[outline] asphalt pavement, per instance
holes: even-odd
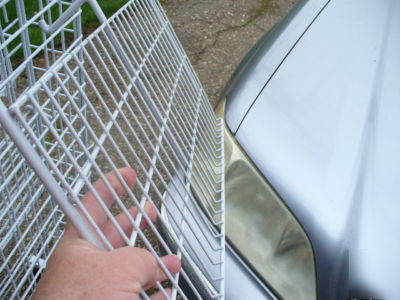
[[[289,12],[292,7],[296,4],[298,0],[163,0],[161,2],[169,18],[201,81],[212,104],[217,101],[227,81],[243,57],[256,42]]]

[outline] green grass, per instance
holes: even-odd
[[[115,12],[128,2],[128,0],[98,0],[98,2],[106,16],[108,17],[112,16]],[[82,21],[83,27],[84,29],[86,24],[90,28],[97,27],[99,24],[95,15],[93,11],[88,4],[85,4],[82,8]]]
[[[84,34],[88,34],[99,25],[97,18],[89,5],[87,4],[82,6],[82,13],[81,17],[82,21],[82,29]],[[113,14],[126,3],[130,0],[98,0],[98,2],[106,16],[109,17]],[[36,45],[41,45],[43,38],[43,34],[39,27],[35,26],[30,26],[29,31],[29,35],[30,43]],[[39,9],[38,5],[38,1],[32,0],[28,1],[24,1],[26,14],[28,19],[35,15]],[[17,16],[15,4],[12,0],[6,7],[9,21],[15,20]],[[20,48],[11,58],[13,64],[18,64],[23,58],[23,52]],[[57,19],[59,15],[58,11],[59,9],[58,5],[54,5],[51,10],[51,13],[53,21]],[[21,42],[21,38],[17,37],[8,47],[9,51],[13,49]],[[1,13],[0,20],[3,28],[8,24]],[[73,38],[73,34],[66,34],[65,38],[68,40]],[[18,26],[14,26],[11,30],[11,33],[18,29]],[[60,43],[60,38],[56,39],[56,43]]]

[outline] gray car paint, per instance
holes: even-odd
[[[239,255],[227,243],[226,247],[225,268],[226,272],[225,277],[225,298],[230,300],[237,299],[242,299],[273,300],[277,299],[269,289],[264,285],[241,259]]]
[[[226,92],[228,100],[226,109],[230,112],[226,116],[227,122],[231,131],[235,133],[249,108],[255,100],[265,85],[290,51],[328,1],[326,0],[314,0],[312,1],[300,1],[296,7],[289,13],[287,17],[276,26],[250,50],[233,75],[230,83],[227,84],[229,90]],[[237,102],[235,99],[241,99]],[[244,79],[249,78],[249,80]]]
[[[289,24],[275,42],[283,45],[287,37],[287,48],[281,46],[271,58],[271,49],[276,49],[274,44],[256,52],[255,63],[247,62],[251,68],[246,70],[228,95],[226,118],[227,125],[236,135],[237,140],[255,164],[277,191],[305,228],[313,246],[316,262],[318,295],[320,299],[335,299],[339,297],[364,297],[397,298],[399,294],[400,263],[398,257],[400,250],[399,236],[400,160],[400,0],[331,0],[319,15],[318,9],[313,10],[315,19],[308,14],[304,24],[311,24],[304,34],[303,27],[292,36]],[[304,16],[301,12],[311,5],[323,5],[322,1],[308,1],[294,17]],[[280,50],[282,58],[278,64]]]
[[[186,190],[186,186],[177,178],[182,175],[178,173],[169,184],[169,193],[166,193],[165,200],[161,209],[161,214],[163,218],[167,223],[171,230],[167,230],[160,222],[159,226],[164,238],[173,250],[177,252],[177,245],[170,232],[181,232],[185,237],[182,245],[188,254],[182,256],[182,265],[193,284],[195,285],[198,292],[204,299],[208,298],[210,287],[218,288],[220,284],[220,269],[218,264],[212,264],[203,251],[195,251],[203,246],[209,246],[210,250],[207,255],[211,255],[212,260],[218,261],[219,252],[212,251],[211,247],[217,248],[219,241],[205,228],[208,228],[208,218],[202,211],[196,202],[190,201],[186,203],[183,198],[178,196],[184,194]],[[229,244],[226,244],[225,259],[225,299],[247,299],[272,300],[276,299],[273,293],[263,284]],[[179,228],[182,220],[178,212],[183,206],[188,206],[189,216],[187,220],[190,225],[183,230]],[[185,280],[181,277],[181,285],[189,299],[193,299],[197,298]],[[197,265],[197,270],[193,269],[193,264]]]

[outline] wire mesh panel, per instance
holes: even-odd
[[[41,30],[38,25],[41,20],[51,24],[61,14],[70,7],[72,0],[38,0],[34,1],[26,0],[2,0],[0,4],[0,74],[1,78],[0,87],[0,95],[5,96],[10,104],[29,87],[33,85],[56,60],[67,50],[80,42],[82,38],[81,29],[80,10],[61,26],[58,30],[51,34],[47,34]]]
[[[215,117],[213,110],[170,24],[158,2],[151,0],[130,2],[78,46],[63,57],[30,89],[8,108],[0,104],[0,120],[44,183],[51,194],[63,208],[83,236],[101,248],[111,250],[117,245],[106,237],[105,229],[96,222],[96,218],[81,199],[86,192],[90,192],[99,210],[108,217],[113,227],[125,244],[147,248],[154,255],[169,279],[165,284],[157,283],[157,288],[165,293],[165,285],[173,289],[172,298],[180,297],[187,299],[189,294],[179,286],[179,280],[184,279],[194,295],[200,298],[222,298],[224,277],[224,209],[223,122]],[[159,257],[171,252],[182,258],[183,266],[179,274],[171,275]],[[112,206],[96,189],[95,180],[102,183],[115,200]],[[135,229],[131,234],[124,231],[116,217],[120,212]],[[156,208],[157,224],[146,209],[149,205]],[[136,184],[132,187],[126,175],[131,174],[136,173]],[[139,225],[145,220],[150,226],[143,231]],[[83,77],[84,88],[76,77],[78,73]],[[130,207],[136,207],[139,212],[133,216]],[[109,171],[114,172],[116,179],[110,180]],[[43,137],[50,139],[55,143],[47,143]],[[146,292],[142,290],[142,297],[147,298]]]
[[[49,256],[51,252],[62,233],[63,221],[63,214],[46,190],[39,179],[6,132],[0,126],[0,292],[1,298],[24,298],[33,291]],[[0,90],[1,102],[7,106],[11,105],[17,98],[34,85],[41,76],[67,51],[82,41],[80,18],[80,12],[76,13],[57,30],[52,34],[46,34],[37,26],[40,20],[51,23],[71,5],[72,1],[50,0],[1,0],[0,5]],[[53,148],[56,142],[49,133],[48,129],[38,118],[30,120],[37,131],[41,133],[41,143]],[[59,117],[55,112],[47,111],[55,127],[61,131]],[[80,85],[85,85],[78,73],[74,73]],[[68,169],[65,165],[64,176],[69,176]],[[57,163],[62,165],[62,156]]]

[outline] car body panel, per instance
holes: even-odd
[[[321,10],[327,4],[328,0],[315,0],[311,1],[300,1],[298,5],[293,9],[287,17],[266,34],[245,57],[233,75],[227,86],[233,89],[225,91],[228,99],[226,107],[226,119],[230,130],[235,133],[245,115],[263,88],[301,36],[307,29]]]
[[[400,193],[400,91],[400,2],[393,0],[366,0],[362,1],[336,0],[329,3],[320,14],[274,72],[267,68],[264,74],[267,84],[258,96],[254,96],[254,92],[237,96],[236,89],[251,85],[246,81],[257,80],[257,74],[262,74],[262,66],[255,66],[253,70],[256,74],[252,80],[245,76],[234,89],[234,97],[230,99],[228,94],[226,121],[235,134],[237,140],[255,164],[281,196],[303,226],[313,245],[316,263],[319,299],[335,299],[347,296],[346,288],[354,297],[393,297],[396,288],[395,281],[399,276],[400,264],[395,254],[400,252],[397,230],[400,226],[398,217]],[[269,51],[262,54],[268,59]],[[248,105],[256,98],[254,105]]]
[[[269,300],[278,299],[273,294],[256,276],[242,260],[232,247],[231,249],[228,243],[226,246],[225,267],[225,298],[231,300],[251,299],[264,300]]]
[[[206,230],[209,225],[206,218],[201,209],[192,209],[198,205],[191,201],[186,202],[177,195],[181,195],[185,192],[186,188],[178,178],[182,173],[178,173],[169,184],[169,193],[165,193],[165,200],[161,209],[161,215],[168,225],[172,230],[168,231],[160,222],[159,226],[164,238],[173,250],[177,251],[176,236],[175,239],[171,236],[171,232],[180,232],[184,233],[184,237],[182,245],[188,255],[182,255],[182,264],[192,283],[196,286],[197,290],[204,299],[207,299],[208,291],[218,287],[220,279],[214,280],[211,278],[219,278],[218,265],[213,264],[200,252],[195,249],[200,249],[201,245],[208,245],[211,249],[208,253],[212,256],[213,260],[218,261],[218,256],[212,251],[211,247],[218,247],[217,241],[210,232]],[[232,300],[251,299],[268,300],[272,300],[276,299],[273,293],[253,272],[239,256],[227,241],[225,248],[225,276],[224,280],[225,286],[225,298]],[[187,222],[188,226],[181,231],[178,228],[178,224],[181,224],[182,218],[176,218],[179,214],[176,213],[180,208],[187,206],[192,213],[188,214]],[[181,275],[180,284],[185,291],[189,299],[197,299],[196,295]],[[196,269],[191,268],[194,264],[199,268]],[[190,256],[191,264],[187,261]],[[211,245],[204,241],[210,241]]]

